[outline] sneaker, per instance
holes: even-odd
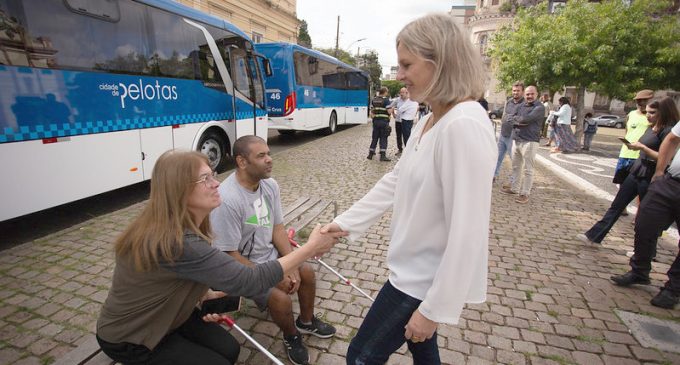
[[[650,284],[650,280],[648,276],[641,275],[632,271],[630,271],[622,275],[611,276],[611,280],[618,286],[627,287],[636,284],[641,284],[643,285]]]
[[[289,359],[293,364],[300,365],[309,365],[309,355],[307,349],[302,342],[302,335],[298,332],[297,334],[290,336],[284,335],[284,344],[287,355]]]
[[[315,316],[312,319],[312,323],[308,325],[301,323],[299,316],[295,323],[296,328],[298,329],[300,333],[313,335],[320,338],[329,338],[333,336],[336,332],[335,327],[322,321]]]
[[[601,243],[596,242],[589,239],[585,234],[581,233],[576,235],[576,238],[584,243],[592,245],[601,245]]]
[[[650,303],[657,307],[668,309],[673,309],[675,305],[677,305],[680,301],[680,295],[673,293],[669,290],[662,288],[660,292],[653,298],[651,299]]]
[[[525,195],[519,195],[517,199],[514,201],[521,204],[525,204],[529,202],[529,196]]]
[[[510,195],[515,195],[518,193],[514,191],[513,191],[509,185],[503,185],[500,191],[502,193]]]

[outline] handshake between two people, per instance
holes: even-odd
[[[345,237],[349,234],[349,232],[343,231],[338,224],[332,222],[323,226],[317,224],[311,233],[305,245],[303,246],[309,246],[313,247],[313,256],[317,258],[320,257],[331,250],[334,245],[338,242],[340,238]]]

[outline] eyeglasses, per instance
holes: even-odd
[[[217,180],[217,176],[218,174],[215,170],[210,173],[201,175],[198,180],[193,182],[193,184],[198,184],[203,183],[206,188],[210,187],[209,186],[209,181],[214,181],[219,183],[219,180]]]

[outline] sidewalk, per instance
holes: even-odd
[[[615,287],[608,277],[628,270],[626,252],[632,249],[633,227],[628,216],[617,223],[601,247],[586,246],[573,238],[597,220],[609,206],[609,201],[594,198],[562,181],[546,168],[539,166],[535,173],[534,186],[529,204],[515,204],[514,197],[500,194],[498,183],[494,188],[490,230],[489,283],[487,303],[467,306],[459,326],[440,326],[439,342],[443,363],[448,364],[680,364],[680,354],[659,351],[642,347],[615,313],[617,309],[680,321],[680,309],[665,310],[651,306],[648,302],[666,279],[665,274],[677,251],[662,248],[658,254],[660,262],[653,265],[652,285],[629,289]],[[0,364],[48,364],[68,351],[93,332],[100,305],[105,300],[113,268],[112,242],[144,205],[140,203],[0,253]],[[301,196],[315,195],[335,200],[340,213],[362,196],[396,162],[384,163],[365,160],[370,140],[371,126],[364,124],[275,155],[273,175],[280,184],[284,207]],[[319,267],[316,311],[339,328],[336,337],[324,340],[306,336],[304,340],[310,349],[312,363],[325,365],[344,364],[344,354],[370,305],[369,301],[337,281],[335,276]],[[389,234],[389,212],[357,242],[339,244],[323,259],[374,297],[389,274],[384,263]],[[249,302],[244,306],[236,322],[282,360],[286,359],[279,329]],[[234,335],[244,344],[239,364],[261,365],[270,363],[239,335]],[[410,357],[404,349],[390,359],[389,364],[412,364]],[[396,147],[391,136],[388,156],[393,157]],[[664,237],[666,247],[677,247],[677,243]],[[324,222],[332,219],[330,209],[319,221]],[[506,159],[502,178],[509,174],[510,166]]]

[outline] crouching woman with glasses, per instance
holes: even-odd
[[[230,334],[216,323],[218,316],[212,315],[200,316],[197,306],[201,301],[223,297],[226,293],[247,296],[259,293],[275,285],[307,259],[328,252],[336,242],[339,234],[319,234],[318,228],[313,231],[307,244],[290,255],[252,267],[244,266],[228,255],[212,247],[209,213],[222,202],[218,191],[219,182],[210,168],[206,157],[200,153],[168,151],[158,159],[152,174],[150,199],[142,212],[115,242],[115,268],[111,287],[97,323],[97,339],[103,351],[114,360],[127,364],[235,364],[239,354],[239,344]]]

